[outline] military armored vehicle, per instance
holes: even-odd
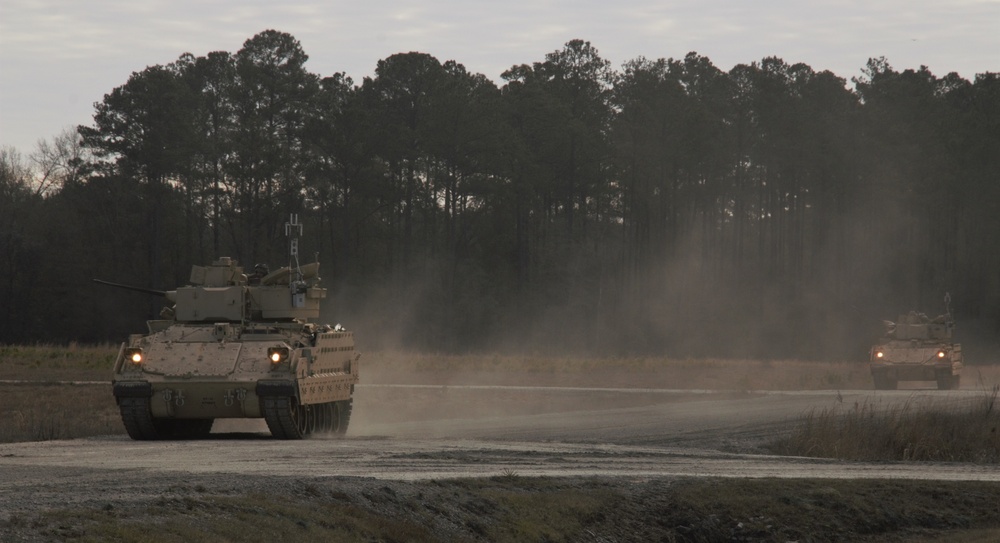
[[[303,230],[295,214],[285,226],[289,241],[289,265],[272,272],[260,264],[248,275],[232,258],[222,257],[207,266],[192,266],[190,284],[170,291],[158,291],[96,280],[101,283],[162,296],[175,304],[164,308],[158,320],[147,321],[148,334],[132,334],[120,348],[114,365],[113,391],[127,433],[135,440],[194,438],[209,434],[216,418],[263,418],[274,438],[299,439],[316,434],[344,435],[352,413],[352,396],[360,371],[352,333],[340,327],[308,322],[319,317],[320,304],[328,291],[319,286],[319,263],[298,265],[298,236]]]
[[[936,381],[938,389],[944,390],[958,388],[960,383],[960,374],[963,364],[961,345],[952,341],[954,322],[949,308],[946,314],[931,319],[924,314],[915,311],[899,316],[896,322],[884,321],[886,332],[876,345],[872,347],[870,355],[870,367],[876,389],[896,389],[899,381]],[[946,295],[946,309],[950,299]]]

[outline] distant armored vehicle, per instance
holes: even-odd
[[[189,285],[170,291],[157,291],[95,280],[101,283],[163,296],[176,304],[161,313],[162,320],[147,321],[149,334],[133,334],[120,348],[114,365],[113,391],[126,431],[135,440],[148,440],[207,436],[217,418],[263,418],[274,438],[298,439],[317,433],[344,435],[352,413],[352,394],[360,373],[352,334],[338,326],[321,325],[308,322],[319,317],[320,301],[326,297],[326,289],[319,287],[318,262],[299,267],[297,234],[302,230],[295,214],[285,228],[290,241],[290,265],[272,272],[258,264],[250,275],[228,257],[220,258],[207,267],[193,265]]]
[[[876,389],[896,389],[899,380],[922,381],[936,381],[938,388],[943,390],[958,388],[960,383],[960,374],[963,364],[961,345],[952,342],[954,323],[950,311],[933,319],[915,311],[900,316],[896,322],[885,321],[886,333],[871,350],[870,367]],[[949,300],[946,296],[946,307]]]

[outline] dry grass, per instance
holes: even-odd
[[[1000,385],[995,385],[970,402],[940,401],[918,405],[912,402],[886,407],[873,400],[846,406],[841,405],[809,413],[791,435],[773,445],[773,451],[779,454],[835,458],[865,461],[953,461],[983,463],[1000,463],[1000,408],[997,404]]]
[[[0,420],[4,421],[0,428],[0,443],[68,439],[98,435],[125,434],[110,384],[101,386],[77,385],[18,385],[0,384]]]
[[[123,434],[124,430],[111,390],[111,370],[118,346],[107,345],[89,346],[71,344],[67,346],[42,345],[28,346],[0,346],[0,381],[31,381],[31,383],[0,383],[0,420],[5,421],[0,427],[0,442],[32,441],[76,438],[96,435]],[[75,382],[101,382],[107,384],[66,384]]]
[[[50,345],[38,345],[22,346],[0,345],[0,380],[39,380],[44,381],[101,380],[110,382],[112,368],[119,346],[107,344],[101,345],[81,345],[72,343],[64,346]]]

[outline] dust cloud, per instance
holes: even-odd
[[[563,263],[564,277],[537,278],[518,289],[513,284],[492,283],[494,276],[428,259],[404,275],[365,286],[339,284],[324,308],[324,318],[355,331],[359,348],[371,350],[417,350],[423,352],[486,352],[580,356],[627,356],[634,355],[859,361],[867,359],[869,349],[882,333],[882,321],[914,309],[935,315],[944,312],[943,295],[951,290],[958,335],[974,342],[975,323],[963,321],[963,300],[952,287],[953,277],[924,278],[923,251],[913,248],[922,235],[904,213],[880,202],[854,216],[835,217],[812,225],[810,231],[775,234],[763,230],[738,242],[731,234],[720,233],[727,225],[691,228],[692,234],[668,244],[659,255],[629,255],[617,244],[601,253],[583,251]]]

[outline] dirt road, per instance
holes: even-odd
[[[138,442],[121,435],[58,441],[0,444],[0,541],[47,542],[133,530],[134,540],[145,540],[147,527],[157,526],[161,535],[209,531],[232,518],[257,518],[245,528],[251,533],[286,522],[289,502],[296,511],[294,529],[339,526],[326,518],[333,511],[344,511],[342,521],[373,515],[374,520],[361,540],[379,540],[384,518],[409,518],[407,526],[434,534],[426,540],[491,540],[491,534],[504,533],[510,506],[496,500],[482,510],[483,497],[535,491],[533,476],[546,476],[548,499],[585,496],[602,506],[592,514],[585,514],[583,535],[595,541],[666,540],[685,532],[710,540],[752,533],[755,541],[819,540],[853,540],[860,533],[910,536],[927,526],[939,530],[969,527],[968,519],[989,517],[990,488],[967,488],[967,481],[1000,481],[1000,467],[953,463],[867,463],[773,456],[762,446],[785,432],[811,409],[851,409],[853,405],[918,406],[930,401],[937,406],[981,400],[981,391],[820,391],[744,393],[665,389],[388,384],[358,386],[350,429],[345,439],[273,440],[261,421],[218,421],[210,440]],[[763,495],[775,497],[738,516],[722,504],[703,516],[677,504],[685,481],[705,481],[708,493],[717,487],[715,478],[728,478],[744,492],[738,479],[762,478]],[[981,505],[974,515],[968,504],[957,508],[964,523],[941,524],[938,503],[913,504],[910,492]],[[815,479],[869,479],[872,485],[855,496],[856,487],[807,486]],[[484,477],[493,490],[477,491],[475,484],[441,484],[444,478]],[[897,487],[884,479],[938,481],[939,488]],[[874,524],[856,514],[876,507],[888,511],[887,522]],[[549,515],[578,509],[569,504],[540,514],[531,526],[548,526]],[[235,527],[227,537],[245,539],[247,535]],[[320,511],[315,518],[303,512],[311,507]],[[809,505],[789,508],[783,500]]]
[[[107,499],[109,493],[121,499],[154,496],[175,484],[202,484],[236,478],[355,477],[400,480],[416,480],[511,474],[530,476],[592,476],[660,477],[683,476],[826,478],[890,478],[948,480],[1000,480],[1000,467],[943,463],[871,464],[767,455],[760,446],[781,433],[806,411],[872,401],[880,404],[975,401],[975,391],[953,391],[728,393],[634,389],[371,385],[358,388],[350,431],[345,439],[310,439],[296,442],[271,439],[260,421],[219,421],[211,440],[180,442],[135,442],[123,436],[0,445],[0,511],[15,512]]]

